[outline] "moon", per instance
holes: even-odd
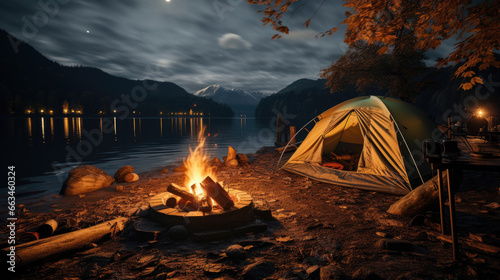
[[[166,0],[166,2],[170,2],[172,0]]]

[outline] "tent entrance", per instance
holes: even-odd
[[[361,131],[357,114],[355,110],[351,110],[343,120],[324,134],[323,149],[322,154],[323,166],[335,169],[350,171],[357,171],[359,159],[363,149],[363,135]]]

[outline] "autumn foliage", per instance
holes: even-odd
[[[465,79],[461,85],[464,90],[470,89],[476,84],[483,82],[474,69],[481,71],[491,67],[500,67],[500,62],[495,59],[494,51],[498,51],[500,47],[500,1],[496,0],[473,1],[469,0],[344,0],[343,6],[347,8],[346,17],[342,23],[347,25],[344,42],[352,46],[361,42],[370,46],[376,46],[378,54],[392,54],[400,44],[403,36],[408,37],[409,32],[414,39],[412,46],[414,50],[423,52],[436,48],[441,45],[444,40],[450,39],[457,40],[453,51],[443,58],[438,59],[437,65],[441,67],[450,64],[460,64],[453,76]],[[277,40],[283,34],[288,34],[289,29],[282,21],[283,16],[288,13],[291,5],[300,5],[308,0],[248,0],[249,3],[264,5],[262,22],[273,27],[278,33],[272,37]],[[333,35],[339,27],[331,27],[317,36]],[[313,19],[313,15],[304,23],[307,28]]]

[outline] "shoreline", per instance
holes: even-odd
[[[451,248],[426,232],[439,232],[434,228],[439,222],[435,211],[427,212],[424,216],[426,223],[414,225],[411,218],[392,216],[385,212],[389,206],[401,197],[326,184],[279,170],[274,172],[279,154],[269,147],[248,155],[250,160],[248,164],[234,168],[218,166],[217,178],[233,188],[243,190],[252,195],[255,204],[268,206],[272,210],[273,220],[263,222],[267,224],[267,231],[206,243],[197,243],[190,237],[185,241],[174,241],[165,236],[155,240],[138,241],[131,238],[131,228],[127,229],[115,239],[99,242],[88,249],[80,250],[67,255],[31,265],[19,273],[22,278],[67,277],[83,278],[88,277],[120,278],[127,277],[159,279],[171,278],[184,279],[208,279],[220,277],[227,279],[239,279],[251,265],[260,264],[269,267],[269,279],[301,277],[308,271],[312,274],[327,270],[350,278],[365,279],[361,276],[367,273],[377,275],[382,279],[395,279],[406,275],[407,279],[430,279],[454,277],[473,279],[479,279],[500,274],[500,261],[498,257],[463,246],[464,259],[459,262],[453,262]],[[36,213],[27,205],[27,210],[19,220],[18,234],[35,227],[49,219],[57,219],[63,230],[70,231],[85,228],[121,216],[130,217],[135,220],[144,219],[140,216],[147,211],[149,198],[165,190],[169,182],[182,183],[185,174],[171,171],[175,164],[140,173],[140,181],[123,184],[125,192],[117,192],[113,185],[81,196],[65,197],[45,207],[49,212]],[[492,238],[500,238],[500,210],[486,207],[490,202],[499,201],[498,186],[500,182],[499,176],[479,173],[465,176],[465,183],[472,189],[457,193],[458,231],[463,238],[470,232],[477,234],[483,233]],[[234,260],[227,257],[228,245],[253,243],[246,251],[246,259]],[[410,242],[415,250],[390,250],[378,247],[377,242],[383,240]],[[163,168],[169,168],[168,174],[160,174]],[[147,267],[150,274],[144,274]]]

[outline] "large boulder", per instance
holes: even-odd
[[[234,159],[236,159],[237,155],[237,153],[235,149],[233,147],[229,146],[228,147],[227,161]]]
[[[134,171],[134,167],[127,165],[128,166],[124,166],[118,169],[114,175],[116,182],[125,182],[125,176],[130,173],[133,173]]]
[[[104,171],[96,167],[89,165],[84,165],[76,167],[69,172],[68,177],[63,184],[62,188],[60,193],[64,195],[76,195],[90,192],[106,187],[110,185],[114,182],[114,178],[109,175]]]

